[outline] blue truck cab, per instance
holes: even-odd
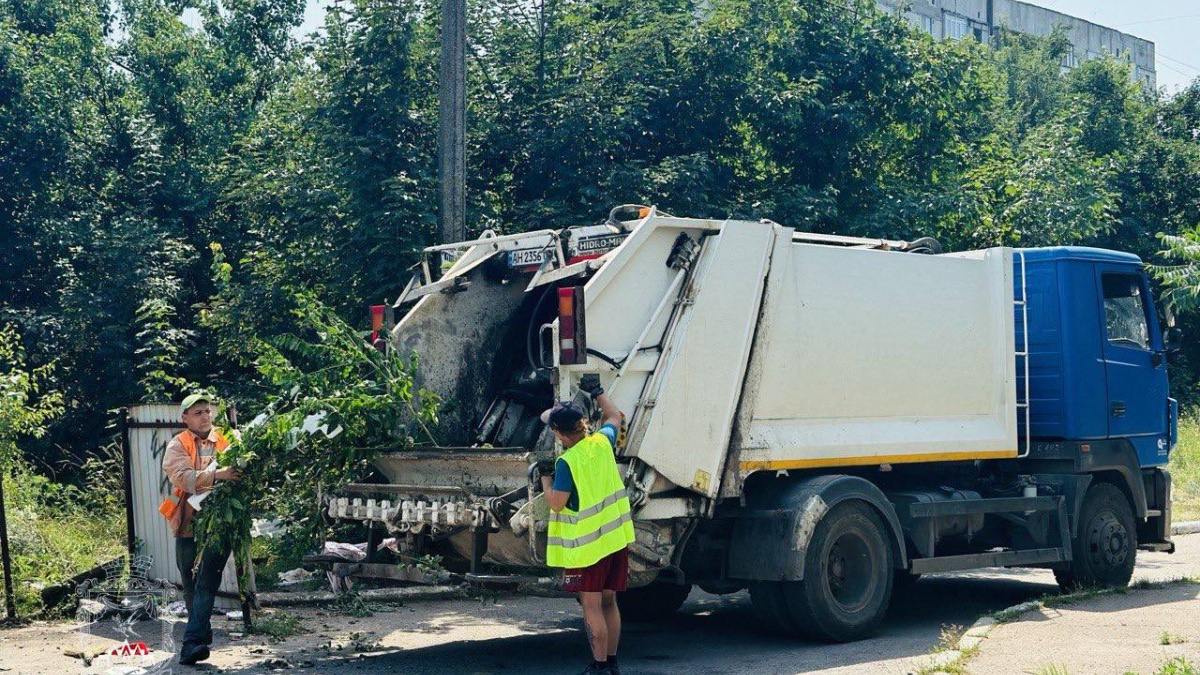
[[[1014,250],[1015,337],[1017,353],[1028,353],[1028,379],[1020,356],[1017,360],[1017,398],[1029,404],[1018,417],[1019,435],[1032,470],[1067,473],[1083,478],[1088,483],[1104,480],[1118,487],[1130,501],[1138,522],[1138,548],[1170,551],[1170,477],[1164,468],[1177,436],[1178,405],[1168,394],[1167,356],[1175,348],[1163,327],[1141,259],[1131,254],[1086,247],[1051,247]],[[1087,489],[1081,484],[1073,493]]]

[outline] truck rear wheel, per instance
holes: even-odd
[[[806,552],[805,579],[785,585],[784,592],[789,608],[802,633],[821,640],[845,642],[866,638],[876,629],[886,613],[893,587],[894,561],[886,527],[873,507],[859,501],[849,501],[836,506],[818,523]]]
[[[1131,579],[1136,559],[1137,535],[1132,506],[1122,491],[1110,483],[1095,483],[1087,490],[1081,509],[1076,535],[1072,540],[1072,560],[1068,569],[1055,570],[1055,577],[1061,589],[1068,592],[1087,587],[1125,587]]]
[[[790,612],[783,594],[783,585],[790,582],[780,582],[760,581],[750,585],[750,593],[753,609],[760,623],[769,631],[786,635],[795,635],[798,631],[798,627]]]
[[[692,588],[691,584],[678,584],[666,582],[653,582],[647,586],[630,589],[617,595],[618,606],[623,620],[636,623],[658,621],[666,618],[678,611],[688,596]]]
[[[893,587],[894,561],[886,527],[875,510],[864,502],[848,501],[833,507],[817,525],[805,553],[804,579],[797,581],[759,582],[751,586],[751,598],[758,618],[773,631],[828,641],[845,642],[861,639],[870,635],[885,615]]]

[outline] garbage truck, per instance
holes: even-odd
[[[592,406],[576,385],[593,373],[625,415],[615,452],[633,510],[636,540],[630,547],[630,588],[619,600],[628,618],[654,619],[678,610],[694,585],[716,595],[748,589],[754,611],[769,630],[833,641],[863,639],[881,622],[894,588],[928,574],[991,567],[1049,567],[1063,588],[1127,585],[1139,550],[1170,552],[1171,480],[1165,466],[1176,439],[1178,408],[1168,394],[1166,363],[1182,338],[1160,315],[1140,260],[1132,254],[1082,247],[942,251],[935,240],[896,241],[806,233],[775,222],[680,218],[643,206],[615,207],[604,224],[482,237],[425,249],[411,281],[388,312],[388,348],[419,356],[419,383],[444,397],[438,445],[385,453],[374,462],[383,480],[347,485],[323,505],[329,518],[369,523],[397,537],[409,552],[437,555],[471,579],[550,578],[545,558],[548,511],[540,486],[538,463],[562,452],[538,415],[558,400]]]

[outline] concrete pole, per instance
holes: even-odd
[[[465,153],[466,149],[465,128],[465,72],[466,68],[465,49],[466,0],[443,0],[439,84],[439,168],[440,190],[440,244],[465,240]]]

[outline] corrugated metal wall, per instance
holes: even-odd
[[[165,579],[177,585],[181,585],[181,577],[176,564],[175,541],[167,522],[158,512],[158,506],[170,492],[170,484],[162,468],[162,461],[167,443],[183,429],[177,404],[149,404],[129,407],[130,465],[135,535],[142,544],[138,552],[151,558],[150,574],[152,578]],[[223,573],[221,591],[237,594],[236,574],[231,559]],[[223,609],[235,609],[239,605],[235,599],[218,597],[216,607]],[[180,426],[169,428],[139,428],[139,424],[175,424]]]

